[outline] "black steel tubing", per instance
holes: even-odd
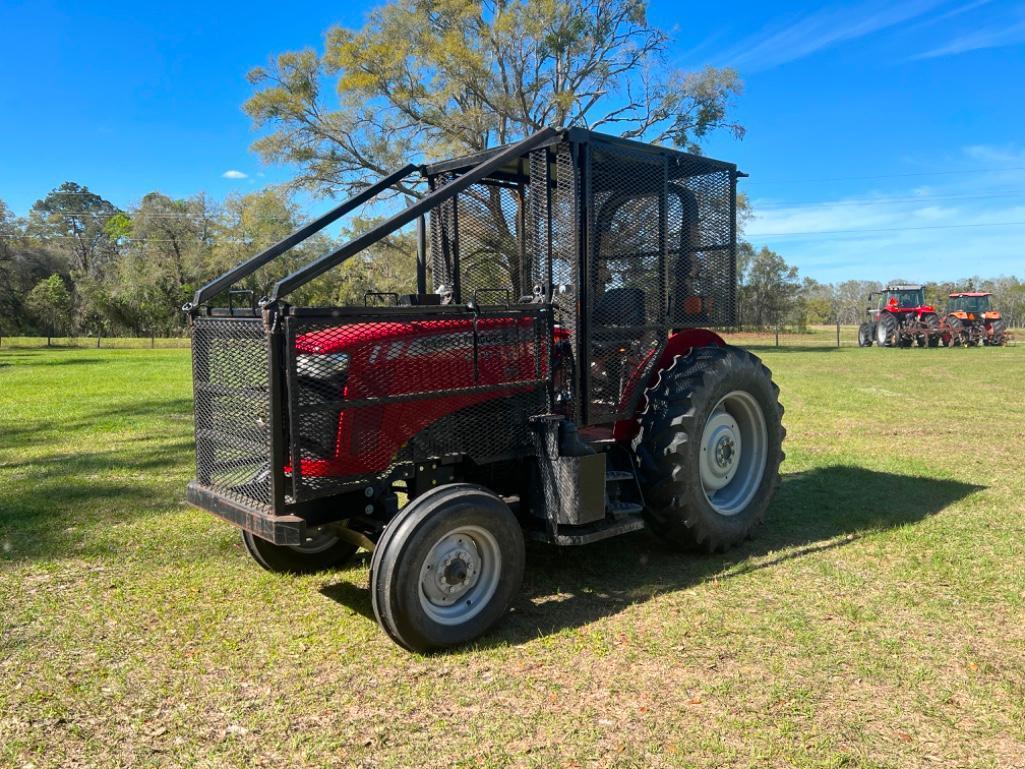
[[[401,169],[385,177],[317,219],[297,229],[285,238],[253,257],[209,282],[197,290],[192,303],[192,307],[197,307],[207,300],[215,296],[227,287],[246,277],[278,256],[371,199],[414,171],[417,167],[411,163]]]
[[[332,268],[338,265],[429,211],[440,203],[453,197],[484,178],[510,161],[516,159],[548,141],[558,133],[555,129],[545,128],[499,152],[462,175],[443,185],[433,192],[341,247],[308,264],[279,281],[273,288],[268,298],[271,302],[278,300]]]

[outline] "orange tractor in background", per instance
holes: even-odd
[[[1000,312],[991,308],[991,292],[956,292],[949,294],[946,317],[943,322],[941,339],[946,346],[977,346],[981,344],[989,346],[1000,346],[1005,344],[1007,336],[1005,325]]]

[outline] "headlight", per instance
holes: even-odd
[[[350,356],[344,352],[334,354],[298,354],[296,363],[298,376],[313,379],[324,380],[340,378],[346,374],[349,366]]]

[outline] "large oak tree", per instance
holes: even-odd
[[[409,161],[449,157],[513,141],[543,127],[577,125],[694,150],[707,133],[723,128],[739,136],[744,130],[727,115],[732,99],[741,86],[734,70],[710,68],[686,73],[669,65],[669,34],[649,23],[644,0],[393,0],[372,10],[362,28],[331,27],[323,49],[284,53],[248,75],[256,91],[244,106],[257,127],[268,131],[254,146],[265,161],[290,164],[299,169],[293,184],[320,194],[348,193]]]

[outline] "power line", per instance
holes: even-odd
[[[960,175],[980,173],[990,173],[1014,171],[1025,171],[1025,167],[1007,167],[1003,168],[968,169],[890,174],[868,175],[829,177],[797,179],[768,179],[753,177],[744,181],[746,184],[757,183],[809,183],[897,178],[949,175]]]
[[[823,207],[841,207],[882,204],[902,202],[915,202],[928,203],[934,201],[959,200],[971,200],[1003,198],[1025,197],[1025,190],[1013,191],[981,195],[940,195],[897,197],[863,198],[852,200],[782,202],[774,205],[754,207],[755,218],[759,211],[777,211],[792,207],[816,208]]]
[[[817,230],[800,232],[762,233],[743,234],[747,238],[774,238],[794,236],[835,234],[852,234],[928,230],[993,227],[1016,226],[1025,225],[1025,221],[1018,221],[1014,222],[1003,222],[951,225],[935,225],[911,227],[883,228],[866,228],[850,230]]]

